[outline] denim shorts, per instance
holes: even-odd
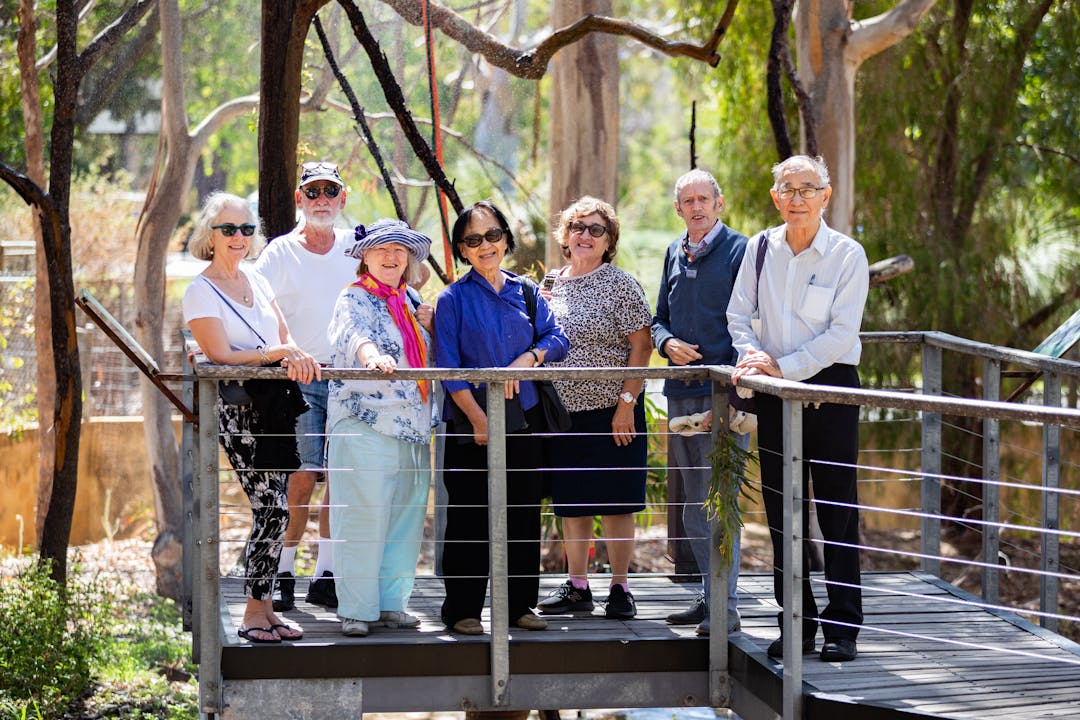
[[[328,380],[322,380],[300,385],[302,394],[310,408],[299,416],[296,423],[297,447],[301,463],[299,470],[324,470],[326,466],[326,432]]]

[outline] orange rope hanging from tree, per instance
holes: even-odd
[[[430,0],[424,0],[422,4],[422,19],[425,35],[427,60],[429,75],[429,91],[431,100],[433,132],[433,146],[437,163],[445,170],[443,159],[443,147],[437,84],[437,79],[429,11]],[[446,198],[442,190],[436,187],[439,216],[443,232],[444,246],[444,259],[446,271],[452,282],[455,276],[449,229],[446,212]]]

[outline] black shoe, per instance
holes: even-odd
[[[857,654],[856,641],[853,639],[839,639],[834,641],[828,641],[823,644],[820,655],[822,661],[829,662],[844,662],[854,660]]]
[[[636,606],[633,595],[625,590],[621,585],[617,584],[610,587],[606,605],[605,616],[610,619],[630,619],[636,616]]]
[[[589,588],[581,589],[575,588],[569,579],[550,593],[549,597],[537,604],[537,608],[541,614],[557,614],[575,611],[591,611],[594,607],[592,594]]]
[[[338,601],[333,573],[330,571],[324,571],[321,577],[313,580],[310,582],[306,596],[306,602],[331,608],[338,608]]]
[[[293,573],[285,571],[277,574],[277,587],[280,597],[273,599],[272,604],[274,612],[281,612],[295,609],[295,579]]]
[[[782,659],[784,651],[783,644],[784,642],[783,635],[770,644],[767,651],[768,657],[776,659]],[[815,649],[815,640],[814,636],[804,637],[802,644],[802,651],[804,655],[813,653]]]
[[[698,625],[704,621],[707,616],[708,611],[708,607],[704,599],[704,595],[700,595],[687,610],[680,612],[671,614],[667,616],[666,621],[668,624],[679,625]]]

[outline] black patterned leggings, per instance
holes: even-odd
[[[293,470],[284,468],[257,469],[255,460],[256,450],[263,443],[279,443],[290,444],[295,455],[295,436],[267,437],[252,430],[258,426],[257,412],[248,407],[225,405],[218,400],[219,441],[243,488],[251,506],[253,518],[252,528],[246,544],[244,556],[246,597],[260,599],[271,596],[289,517],[287,493],[287,479]]]

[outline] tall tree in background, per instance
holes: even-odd
[[[77,346],[69,214],[77,101],[80,84],[88,68],[119,41],[150,9],[154,0],[139,0],[103,31],[80,53],[77,46],[78,10],[74,0],[57,0],[55,15],[56,31],[56,54],[52,101],[54,113],[50,136],[49,186],[48,192],[7,164],[0,164],[0,176],[28,203],[35,207],[41,223],[49,280],[51,355],[55,375],[56,399],[51,420],[54,434],[53,479],[40,540],[40,558],[52,562],[52,577],[62,584],[66,584],[67,550],[76,493],[82,400],[79,356]]]
[[[136,233],[136,254],[134,293],[136,336],[139,342],[161,366],[164,362],[165,267],[169,244],[188,199],[196,164],[210,137],[228,122],[249,112],[257,106],[259,97],[251,95],[234,99],[213,110],[194,130],[190,130],[184,87],[181,17],[177,0],[159,0],[162,70],[161,126],[156,164]],[[158,534],[153,545],[152,555],[155,565],[158,594],[178,600],[181,596],[183,515],[179,455],[172,423],[171,406],[149,380],[141,378],[140,383],[144,421],[143,428],[147,444]]]
[[[796,32],[798,77],[810,97],[818,150],[828,163],[832,178],[833,194],[827,212],[828,225],[841,232],[851,235],[855,192],[854,187],[856,143],[855,107],[855,81],[857,71],[866,60],[895,45],[910,34],[920,19],[937,0],[899,0],[891,9],[874,17],[857,21],[853,19],[854,0],[798,0],[795,6],[794,23]]]
[[[555,55],[552,60],[550,110],[551,116],[549,222],[551,228],[561,211],[580,196],[587,194],[615,203],[617,199],[619,136],[619,65],[616,37],[604,34],[590,34]],[[565,27],[587,15],[608,16],[612,14],[612,0],[557,0],[552,3],[552,27]],[[557,243],[548,242],[546,248],[546,266],[556,268],[565,263]]]

